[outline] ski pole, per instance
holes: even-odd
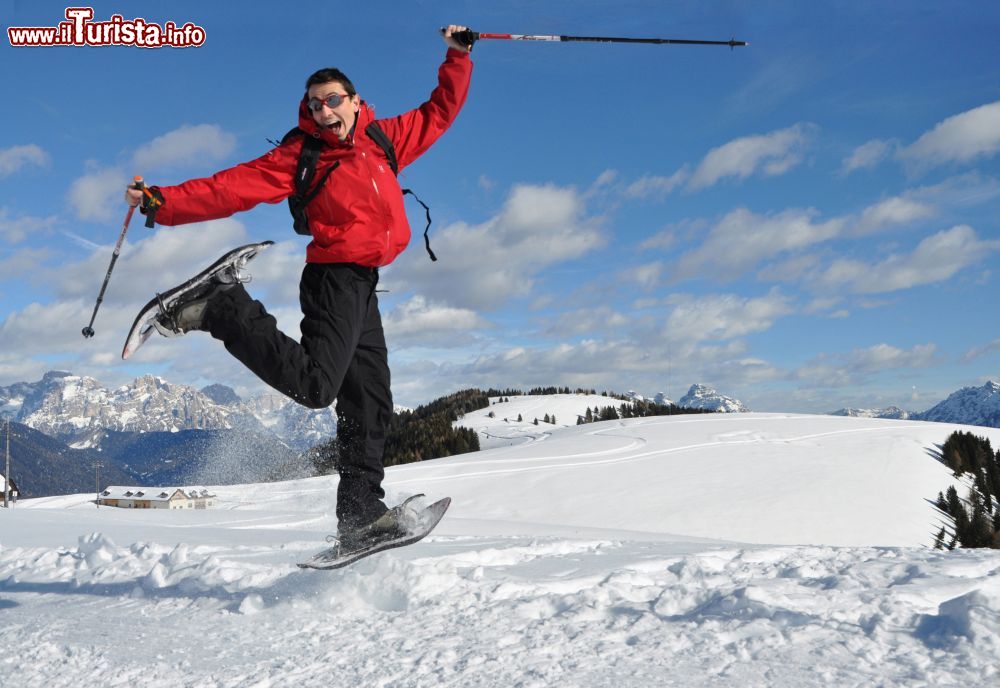
[[[114,267],[117,260],[134,211],[136,206],[130,206],[125,217],[121,233],[116,244],[110,263],[96,302],[89,324],[82,329],[82,335],[86,338],[90,338],[94,336],[95,332],[93,326],[97,313],[101,304]],[[146,190],[142,177],[136,176],[134,180],[133,188],[143,190],[146,194],[150,193]]]
[[[600,42],[623,43],[656,44],[700,45],[725,45],[731,48],[748,46],[749,42],[732,39],[726,41],[656,38],[606,37],[555,35],[535,35],[477,32],[470,30],[454,33],[453,37],[459,42],[465,45],[470,45],[478,40],[504,40],[550,42]]]

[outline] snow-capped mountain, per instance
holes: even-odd
[[[706,385],[693,384],[687,394],[678,401],[677,405],[684,408],[695,408],[728,413],[745,412],[750,411],[743,403],[735,399],[721,394]]]
[[[96,447],[103,431],[134,432],[176,432],[184,430],[227,430],[237,428],[258,431],[269,431],[292,448],[305,449],[334,434],[337,419],[332,409],[310,410],[280,396],[267,394],[249,401],[243,401],[229,388],[219,385],[210,386],[201,391],[191,386],[170,383],[156,376],[147,375],[114,390],[106,388],[96,379],[60,371],[50,371],[37,383],[22,383],[0,388],[0,417],[15,420],[46,434],[63,439],[76,447]]]
[[[76,440],[97,430],[113,430],[123,432],[172,432],[191,429],[229,429],[248,420],[240,410],[217,404],[193,387],[172,384],[156,376],[148,375],[136,379],[131,383],[113,390],[105,388],[93,378],[54,371],[47,373],[23,398],[15,420],[48,435]]]
[[[650,397],[645,396],[633,390],[630,390],[623,395],[625,399],[634,402],[652,402],[659,405],[671,405],[675,403],[665,395],[663,392],[657,392],[654,396]]]
[[[672,400],[668,398],[666,394],[662,392],[657,392],[653,398],[654,403],[661,405],[671,405],[675,403]]]
[[[866,409],[846,408],[833,412],[828,415],[857,417],[932,421],[991,427],[1000,427],[1000,382],[989,381],[981,387],[967,387],[954,392],[946,399],[925,412],[912,412],[892,406],[882,409]]]
[[[908,411],[899,408],[895,406],[890,406],[883,409],[867,409],[845,408],[839,410],[831,413],[828,415],[852,417],[894,419],[905,420],[911,418],[912,414]]]
[[[239,403],[241,399],[232,388],[221,384],[213,384],[205,387],[200,390],[201,393],[208,397],[217,404],[232,405]]]
[[[302,450],[307,449],[335,435],[337,418],[333,408],[315,410],[299,405],[280,395],[274,394],[263,394],[241,405],[270,432],[284,441],[291,447]]]
[[[965,387],[951,394],[948,398],[925,412],[912,415],[915,419],[939,422],[957,423],[991,427],[1000,427],[1000,383],[992,380],[980,387]]]

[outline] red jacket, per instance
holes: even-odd
[[[363,101],[353,133],[344,142],[316,125],[303,98],[299,105],[299,127],[309,135],[319,134],[329,146],[324,149],[317,166],[316,179],[320,179],[326,169],[336,161],[341,161],[307,209],[313,236],[307,248],[307,263],[351,262],[370,267],[389,265],[406,247],[411,236],[400,187],[381,148],[363,131],[374,118],[374,110]],[[155,217],[157,222],[167,226],[223,218],[263,203],[279,203],[294,193],[294,177],[303,140],[299,136],[256,159],[222,171],[209,178],[191,180],[175,186],[160,187],[165,201]],[[416,109],[392,118],[377,121],[394,146],[400,171],[425,152],[452,123],[466,100],[473,65],[467,52],[450,49],[438,73],[439,82],[429,100]]]

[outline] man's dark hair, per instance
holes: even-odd
[[[333,81],[341,83],[349,96],[353,96],[357,93],[355,87],[347,76],[339,69],[330,67],[319,70],[312,74],[307,80],[305,87],[307,92],[312,85],[321,84]]]

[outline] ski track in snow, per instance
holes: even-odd
[[[299,572],[288,561],[305,555],[316,543],[294,541],[277,551],[267,546],[221,547],[135,543],[121,547],[104,535],[90,534],[71,549],[19,548],[4,550],[0,565],[0,643],[6,650],[0,668],[20,685],[76,686],[87,676],[100,676],[101,685],[277,686],[281,685],[480,686],[814,685],[869,686],[875,676],[883,686],[983,685],[995,674],[1000,608],[1000,558],[983,550],[951,553],[880,548],[786,547],[717,548],[693,552],[690,544],[536,538],[433,537],[397,555],[382,555],[340,572]]]

